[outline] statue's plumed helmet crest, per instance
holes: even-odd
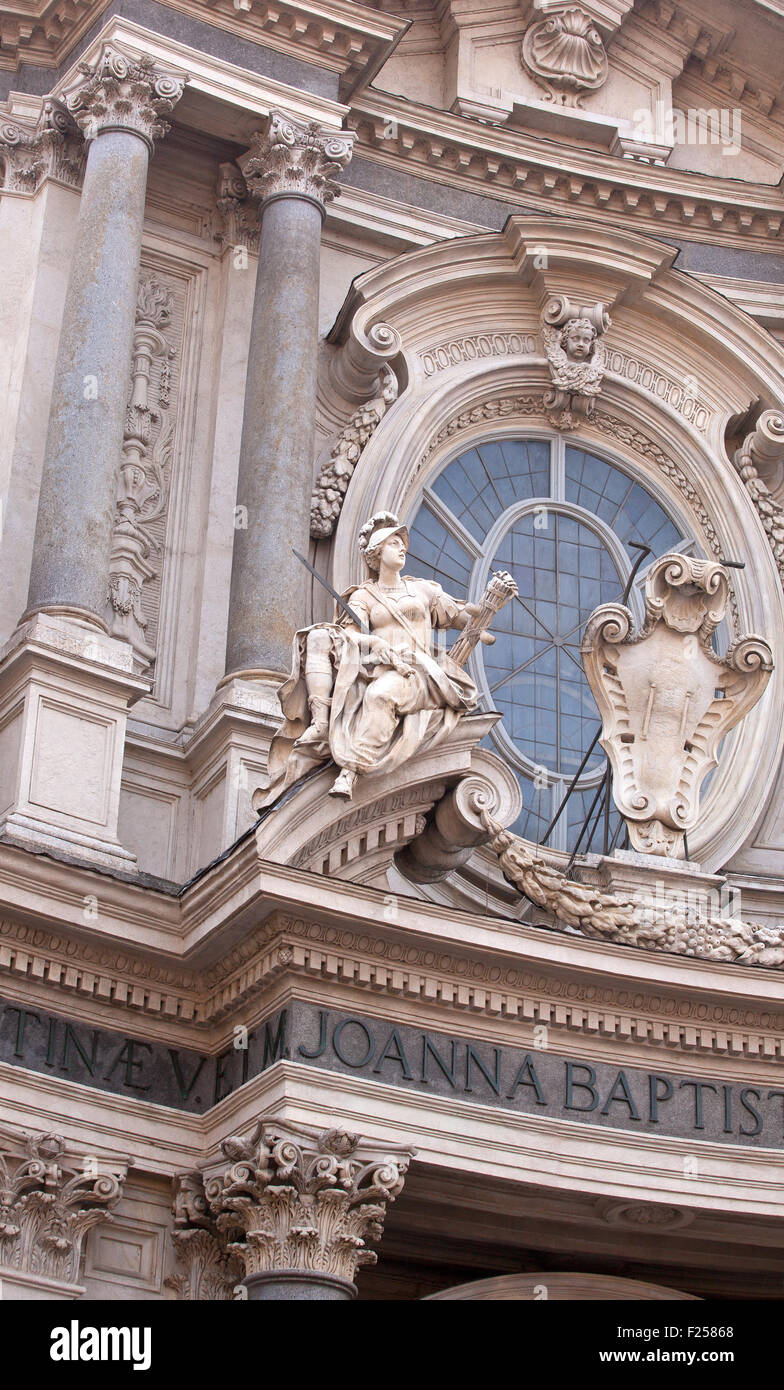
[[[368,569],[372,573],[378,572],[381,549],[385,541],[391,536],[396,534],[400,535],[406,548],[410,545],[408,529],[400,523],[396,515],[388,511],[380,511],[372,516],[362,527],[359,534],[358,544]]]

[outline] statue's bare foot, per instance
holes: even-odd
[[[329,794],[333,796],[339,796],[347,799],[351,799],[357,774],[347,769],[343,769],[331,787]]]

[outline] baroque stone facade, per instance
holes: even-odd
[[[0,231],[8,251],[0,332],[6,422],[0,458],[0,1290],[8,1301],[676,1300],[777,1297],[782,1284],[784,757],[784,132],[777,95],[784,24],[774,5],[616,0],[337,4],[137,6],[132,20],[88,0],[60,9],[42,0],[34,22],[6,16],[0,60]]]

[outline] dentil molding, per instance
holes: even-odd
[[[48,936],[42,930],[0,922],[0,982],[6,977],[16,999],[46,1000],[45,1006],[68,1017],[122,1029],[129,1012],[141,1019],[157,1020],[164,1036],[194,1048],[204,1047],[204,1033],[209,1029],[219,1048],[234,1017],[250,1024],[277,980],[289,979],[351,989],[487,1019],[517,1019],[530,1026],[541,1024],[578,1034],[618,1039],[628,1045],[664,1047],[709,1054],[774,1059],[784,1057],[784,1014],[750,999],[745,978],[743,998],[735,1004],[722,995],[721,968],[709,978],[702,971],[699,991],[675,992],[664,982],[669,963],[661,958],[661,984],[630,977],[634,958],[623,945],[623,983],[607,974],[601,983],[574,973],[568,981],[545,964],[506,960],[441,944],[433,938],[402,940],[396,927],[400,914],[393,895],[381,896],[374,913],[384,926],[342,927],[277,912],[210,968],[190,976],[184,990],[171,968],[103,947]],[[597,891],[571,882],[570,900],[598,906]],[[525,937],[537,939],[541,934],[529,928]],[[685,926],[682,933],[687,954],[690,946]],[[39,984],[32,999],[30,986]]]

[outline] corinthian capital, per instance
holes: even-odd
[[[182,95],[188,77],[184,74],[158,68],[151,57],[144,55],[137,61],[114,46],[106,44],[94,64],[84,63],[79,65],[80,76],[64,94],[67,106],[88,141],[109,130],[127,130],[139,135],[152,149],[153,141],[164,137],[170,128],[164,117],[170,113]]]
[[[251,195],[263,203],[276,196],[299,196],[311,198],[322,207],[339,196],[340,190],[335,178],[351,159],[355,136],[353,132],[336,132],[320,127],[315,121],[307,125],[296,121],[280,112],[272,110],[264,131],[255,132],[251,139],[251,148],[239,162]]]
[[[84,162],[83,144],[78,130],[71,116],[54,100],[47,98],[43,103],[40,116],[35,126],[22,122],[10,121],[0,124],[0,156],[3,166],[3,188],[33,194],[47,176],[77,187],[80,181]]]
[[[172,1235],[179,1271],[165,1282],[180,1299],[192,1301],[224,1301],[233,1299],[235,1289],[242,1279],[242,1261],[228,1250],[228,1240],[224,1233],[218,1231],[212,1217],[204,1194],[202,1176],[197,1173],[183,1173],[175,1178],[173,1205],[174,1227]]]
[[[218,1228],[235,1234],[230,1247],[243,1259],[246,1279],[295,1272],[352,1283],[359,1266],[376,1262],[376,1253],[368,1247],[380,1239],[387,1205],[400,1193],[413,1151],[393,1145],[381,1148],[338,1130],[324,1131],[260,1120],[248,1140],[232,1135],[220,1146],[231,1165],[207,1180],[204,1192]]]
[[[19,1157],[0,1150],[0,1266],[27,1276],[75,1283],[78,1278],[84,1238],[91,1227],[107,1218],[121,1196],[120,1182],[114,1173],[98,1174],[96,1160],[66,1157],[64,1139],[54,1134],[25,1136],[25,1154]]]

